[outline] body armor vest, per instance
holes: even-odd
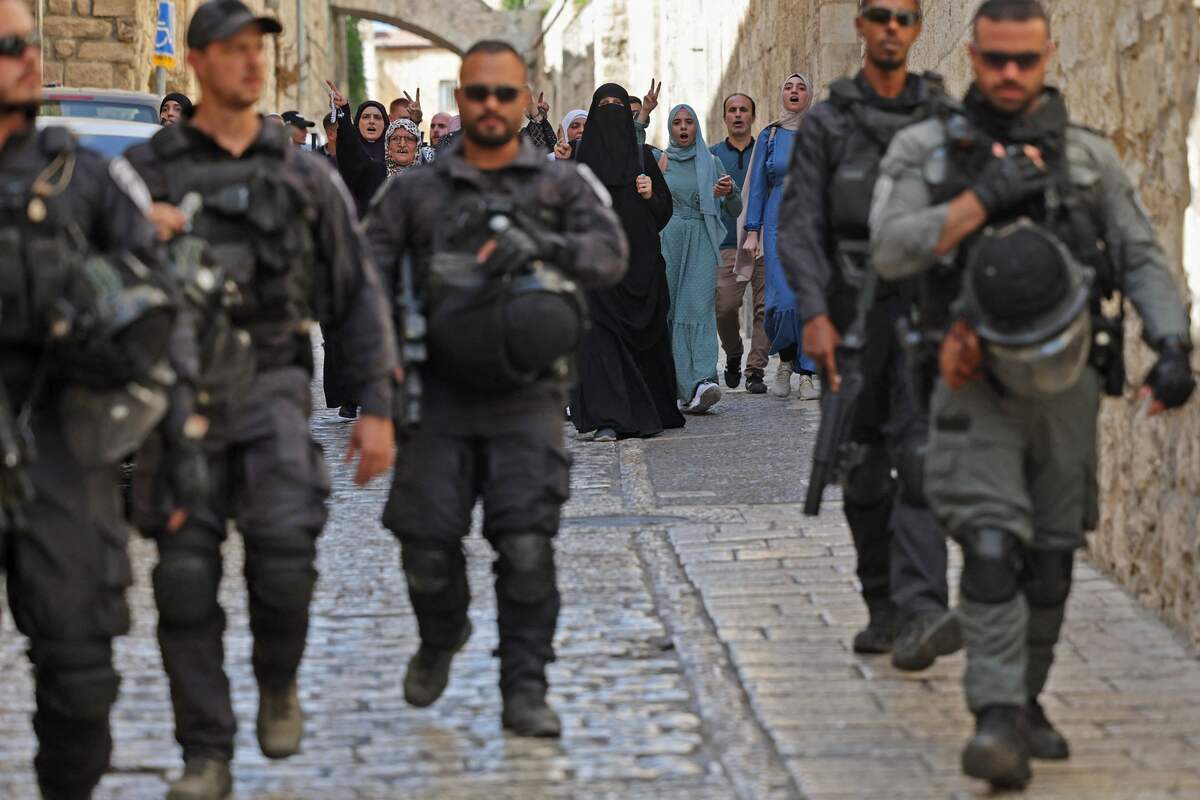
[[[318,212],[307,198],[305,188],[284,168],[291,151],[280,132],[278,146],[244,159],[194,160],[187,157],[190,149],[183,131],[170,126],[153,138],[153,145],[162,162],[169,189],[168,202],[179,206],[187,194],[198,194],[202,205],[192,220],[192,233],[210,244],[211,256],[225,281],[227,312],[234,325],[248,332],[254,343],[260,369],[298,364],[308,343],[298,344],[296,336],[306,334],[313,314],[311,306],[316,254],[312,229]]]
[[[51,127],[37,134],[38,161],[24,176],[6,177],[0,183],[0,346],[40,346],[47,338],[50,313],[55,303],[64,293],[71,270],[82,263],[86,245],[82,233],[70,216],[70,210],[63,194],[73,169],[76,142],[65,129]]]
[[[587,323],[586,304],[577,285],[554,264],[536,260],[490,277],[476,261],[476,252],[489,240],[511,225],[532,232],[562,233],[566,225],[554,180],[544,171],[530,185],[513,182],[491,195],[458,184],[451,189],[445,210],[435,231],[429,275],[424,288],[431,367],[444,379],[468,388],[507,392],[549,376],[565,378],[569,371],[568,356],[580,346]]]
[[[1063,131],[1061,152],[1051,152],[1042,147],[1053,182],[1044,197],[1008,214],[1012,220],[1025,217],[1043,227],[1064,243],[1075,259],[1094,272],[1092,307],[1095,314],[1099,315],[1100,301],[1121,290],[1122,281],[1104,242],[1104,199],[1096,176],[1078,174],[1072,170],[1069,148]],[[991,154],[994,141],[959,112],[951,112],[943,120],[946,142],[925,168],[934,206],[946,203],[969,189]],[[977,234],[961,244],[953,267],[933,269],[922,278],[921,306],[922,328],[943,332],[951,321],[950,308],[961,292],[961,273],[971,253]]]
[[[830,102],[840,111],[850,116],[854,123],[843,140],[830,183],[828,222],[835,251],[836,264],[831,311],[836,325],[842,330],[853,315],[855,300],[867,263],[871,204],[882,161],[894,136],[902,129],[932,115],[937,105],[945,97],[943,79],[934,73],[924,73],[917,104],[903,112],[870,105],[854,78],[841,78],[832,85]],[[902,284],[894,283],[879,286],[877,297],[884,299],[894,295]]]

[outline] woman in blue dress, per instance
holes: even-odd
[[[802,116],[812,103],[809,80],[798,73],[793,73],[782,86],[782,102],[783,110],[778,120],[759,133],[745,187],[746,207],[742,257],[753,258],[761,246],[766,267],[765,308],[764,328],[771,343],[770,354],[780,354],[780,364],[770,394],[781,399],[790,396],[793,370],[800,374],[800,399],[815,399],[820,395],[813,382],[816,367],[801,352],[803,326],[796,308],[795,296],[787,282],[777,250],[778,215],[783,193],[783,185],[789,169],[793,144]]]
[[[719,159],[707,149],[694,108],[681,104],[672,109],[669,119],[671,145],[660,157],[659,165],[672,196],[673,216],[660,235],[671,301],[669,320],[680,408],[687,413],[704,413],[720,400],[721,393],[717,383],[718,342],[715,312],[716,269],[720,261],[720,245],[725,235],[722,215],[740,214],[742,202],[739,189]]]

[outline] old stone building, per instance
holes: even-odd
[[[75,87],[112,88],[139,91],[154,91],[154,67],[151,61],[157,16],[157,3],[152,0],[41,0],[45,82]],[[262,109],[272,111],[293,108],[320,110],[325,94],[323,78],[336,76],[333,17],[329,4],[320,0],[250,0],[247,5],[280,18],[285,32],[268,44],[270,65]],[[197,0],[174,0],[178,25],[176,67],[167,73],[167,90],[196,95],[196,88],[184,61],[187,21],[198,4]],[[303,37],[299,36],[299,17],[303,17]],[[31,0],[36,13],[39,2]]]

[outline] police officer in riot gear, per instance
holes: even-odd
[[[970,52],[976,78],[961,111],[928,120],[897,135],[885,160],[872,211],[872,263],[886,279],[923,275],[920,324],[940,342],[940,376],[932,401],[932,430],[926,469],[927,494],[939,520],[964,549],[960,613],[968,657],[964,685],[977,728],[961,755],[964,772],[998,787],[1023,787],[1031,777],[1029,759],[1067,759],[1069,745],[1049,722],[1038,701],[1050,670],[1071,586],[1073,555],[1098,522],[1096,424],[1102,392],[1123,393],[1119,318],[1106,317],[1100,301],[1118,291],[1132,301],[1144,323],[1144,340],[1160,354],[1141,391],[1153,397],[1152,413],[1184,404],[1193,391],[1188,317],[1153,229],[1112,145],[1098,133],[1070,123],[1063,97],[1044,83],[1053,48],[1046,12],[1036,0],[986,0],[977,12]],[[1078,367],[1085,356],[1093,367]]]
[[[805,324],[804,349],[824,371],[823,390],[836,392],[840,384],[835,349],[855,318],[866,268],[870,198],[881,160],[894,133],[930,115],[943,96],[939,77],[906,72],[907,55],[922,28],[919,0],[862,0],[856,26],[866,45],[865,63],[858,75],[834,82],[830,98],[808,113],[801,127],[781,211],[780,251]],[[864,390],[850,425],[850,439],[859,454],[844,478],[844,508],[857,551],[859,577],[871,622],[853,641],[858,653],[891,653],[895,666],[919,671],[962,645],[956,619],[948,609],[947,558],[944,538],[928,508],[922,488],[924,452],[928,436],[928,419],[904,369],[904,355],[896,337],[896,321],[906,316],[910,293],[905,285],[883,283],[865,319]]]
[[[245,385],[213,394],[208,372],[223,365],[205,363],[205,341],[196,341],[193,371],[180,378],[194,389],[191,406],[175,416],[208,420],[204,442],[213,491],[175,534],[154,526],[160,557],[152,578],[159,615],[158,635],[175,711],[176,737],[183,749],[186,771],[169,789],[172,800],[220,798],[228,795],[236,724],[223,663],[224,614],[216,596],[222,572],[221,545],[230,518],[244,538],[254,670],[259,686],[258,740],[265,756],[282,759],[298,751],[303,729],[296,682],[315,582],[316,539],[325,523],[329,488],[320,451],[310,434],[312,355],[309,322],[314,316],[345,343],[344,361],[364,412],[354,430],[349,453],[362,452],[355,481],[361,485],[390,467],[394,446],[390,391],[396,362],[394,335],[376,273],[368,261],[345,186],[322,159],[292,147],[283,127],[267,124],[253,110],[263,88],[265,35],[281,32],[278,21],[256,16],[238,0],[212,0],[197,8],[188,28],[189,61],[201,86],[202,100],[189,120],[167,128],[128,155],[157,202],[152,213],[166,236],[182,231],[188,220],[180,205],[191,206],[190,233],[206,241],[226,292],[224,311],[249,345],[254,366]]]
[[[108,767],[112,749],[109,718],[120,680],[113,666],[112,639],[128,632],[130,620],[124,592],[131,580],[115,465],[107,448],[127,427],[113,424],[115,410],[137,426],[155,422],[137,407],[113,402],[125,383],[147,377],[141,366],[161,359],[171,314],[143,329],[141,312],[169,308],[161,287],[155,288],[149,272],[158,265],[153,229],[143,214],[150,201],[143,184],[124,162],[111,164],[81,147],[63,127],[34,128],[41,90],[34,23],[24,3],[2,0],[0,4],[0,250],[0,377],[10,405],[5,430],[4,522],[0,522],[0,560],[7,572],[8,596],[16,627],[29,638],[36,690],[33,728],[39,742],[34,764],[42,797],[69,800],[88,798]],[[63,398],[70,392],[89,418],[65,417]],[[122,369],[109,383],[90,372],[91,366]],[[76,438],[68,438],[63,427],[75,423]],[[103,365],[87,354],[104,355]]]
[[[484,41],[464,55],[457,95],[465,136],[433,164],[394,179],[380,192],[365,221],[372,254],[398,297],[405,292],[402,275],[410,272],[428,319],[428,364],[406,364],[406,380],[422,379],[425,401],[420,423],[402,436],[392,492],[383,519],[400,541],[402,563],[422,642],[403,680],[406,700],[418,708],[432,704],[444,692],[452,659],[471,634],[466,566],[462,547],[476,499],[484,500],[484,535],[498,552],[495,564],[503,725],[522,736],[559,736],[560,720],[546,702],[546,664],[553,659],[552,641],[560,605],[552,542],[568,492],[568,457],[563,444],[564,358],[579,341],[582,319],[574,299],[580,287],[602,287],[618,283],[626,268],[627,244],[604,189],[586,167],[551,161],[517,135],[529,97],[524,60],[507,43]]]

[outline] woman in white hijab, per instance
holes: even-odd
[[[771,345],[769,352],[780,356],[780,364],[770,391],[773,396],[781,399],[790,396],[793,370],[801,374],[801,400],[817,399],[820,395],[814,382],[815,366],[801,353],[802,323],[796,310],[795,296],[787,282],[777,250],[778,215],[796,133],[803,115],[812,103],[811,84],[805,76],[793,72],[783,84],[781,95],[782,110],[778,119],[759,133],[744,187],[745,207],[743,225],[745,233],[738,258],[738,271],[743,265],[752,267],[754,256],[761,248],[766,266],[764,328]]]
[[[583,135],[586,125],[588,114],[587,109],[575,109],[565,115],[558,130],[558,141],[553,152],[547,156],[549,160],[571,160],[574,156],[574,149]]]

